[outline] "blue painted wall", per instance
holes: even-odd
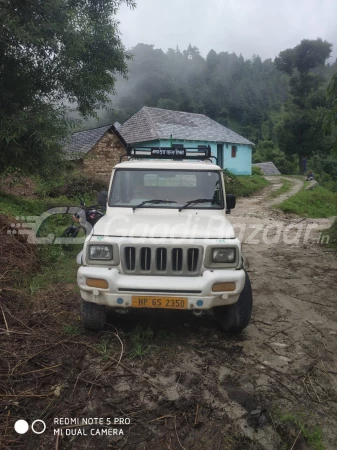
[[[237,149],[236,153],[236,157],[232,157],[232,144],[228,144],[228,148],[227,149],[226,144],[224,144],[224,168],[226,168],[234,174],[239,175],[252,175],[252,147],[248,145],[236,144]]]
[[[223,145],[223,167],[229,170],[236,175],[252,175],[252,149],[251,145],[235,144],[228,143],[228,148],[224,142]],[[217,157],[217,142],[197,141],[190,141],[173,139],[172,144],[182,144],[186,147],[196,147],[199,145],[210,145],[213,156]],[[170,147],[170,140],[158,140],[154,141],[149,141],[131,145],[135,147],[140,146],[148,147],[155,146]],[[232,145],[236,145],[237,148],[236,157],[232,158]]]

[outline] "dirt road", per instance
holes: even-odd
[[[80,332],[67,336],[55,336],[54,348],[40,347],[39,357],[45,365],[55,366],[53,375],[45,373],[44,381],[27,382],[25,387],[30,396],[49,392],[48,399],[36,398],[26,403],[26,411],[33,417],[37,410],[48,424],[48,433],[24,437],[8,448],[71,449],[177,450],[310,449],[337,449],[337,275],[337,254],[318,244],[318,234],[314,221],[284,215],[272,209],[268,194],[281,183],[275,176],[270,186],[257,196],[239,201],[236,209],[232,213],[231,220],[243,235],[243,246],[254,293],[255,305],[251,324],[239,337],[223,333],[208,315],[198,318],[182,313],[145,313],[127,316],[112,314],[109,318],[110,327],[98,335]],[[54,436],[51,429],[54,417],[119,417],[131,419],[131,425],[123,426],[124,436]],[[78,322],[78,293],[69,293],[59,302],[45,304],[54,311],[68,308],[68,315]],[[41,341],[52,320],[45,315],[39,326]],[[293,180],[294,185],[288,196],[301,188],[300,180]],[[317,221],[320,227],[327,225],[327,221]],[[25,373],[32,367],[19,369]]]

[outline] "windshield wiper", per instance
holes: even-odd
[[[164,200],[156,199],[152,199],[154,200],[146,200],[137,205],[136,204],[133,208],[133,211],[135,211],[135,209],[141,207],[146,204],[154,204],[171,203],[177,203],[176,201]]]
[[[197,199],[189,201],[183,206],[179,208],[179,212],[183,209],[188,208],[190,205],[200,203],[210,203],[214,204],[215,202],[213,198],[212,199],[208,199],[204,198],[206,199]]]

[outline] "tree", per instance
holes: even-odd
[[[207,55],[206,60],[207,67],[210,72],[212,72],[218,63],[218,59],[217,54],[212,48]]]
[[[332,50],[332,44],[319,38],[315,40],[311,40],[305,39],[301,41],[301,43],[292,49],[288,49],[280,52],[279,56],[275,58],[275,64],[278,70],[281,70],[291,76],[296,68],[302,76],[318,66],[323,65],[330,55]]]
[[[183,55],[188,58],[191,59],[197,58],[200,57],[200,53],[199,49],[195,46],[192,47],[191,43],[190,45],[189,43],[188,49],[184,51],[183,50]]]
[[[319,108],[324,108],[325,104],[324,95],[320,87],[324,81],[324,77],[313,72],[314,69],[324,64],[331,52],[332,44],[317,38],[316,40],[302,40],[301,43],[292,49],[288,49],[280,53],[275,60],[275,64],[278,69],[291,76],[290,81],[290,90],[292,97],[288,105],[288,113],[276,131],[279,144],[281,150],[290,155],[297,154],[298,158],[299,169],[301,172],[301,161],[304,156],[308,157],[318,151],[323,152],[327,151],[327,142],[324,138],[322,131],[322,123],[320,119]]]
[[[98,107],[109,103],[109,94],[113,93],[116,74],[126,75],[127,71],[126,59],[130,58],[123,46],[119,36],[118,23],[114,18],[119,6],[124,2],[131,7],[135,6],[134,0],[56,0],[50,1],[32,0],[25,2],[18,0],[0,2],[0,121],[1,125],[0,142],[0,168],[10,165],[22,166],[33,168],[46,161],[48,157],[60,152],[60,136],[64,134],[65,128],[64,123],[67,105],[74,104],[82,116],[94,115]]]
[[[296,154],[307,157],[316,152],[324,150],[323,145],[323,136],[321,124],[318,120],[318,114],[309,109],[306,111],[302,111],[297,108],[293,108],[287,115],[281,125],[277,129],[277,136],[280,149],[285,153],[291,155]]]
[[[333,126],[337,126],[337,71],[330,81],[327,90],[328,110],[324,113],[322,118],[323,120],[323,127],[325,132],[329,132]]]

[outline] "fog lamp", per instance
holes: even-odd
[[[103,279],[87,278],[86,281],[87,286],[92,287],[104,289],[107,289],[108,287],[108,283],[107,281]]]
[[[215,292],[231,291],[235,291],[236,287],[236,283],[234,282],[223,282],[219,283],[215,283],[212,288],[212,291]]]

